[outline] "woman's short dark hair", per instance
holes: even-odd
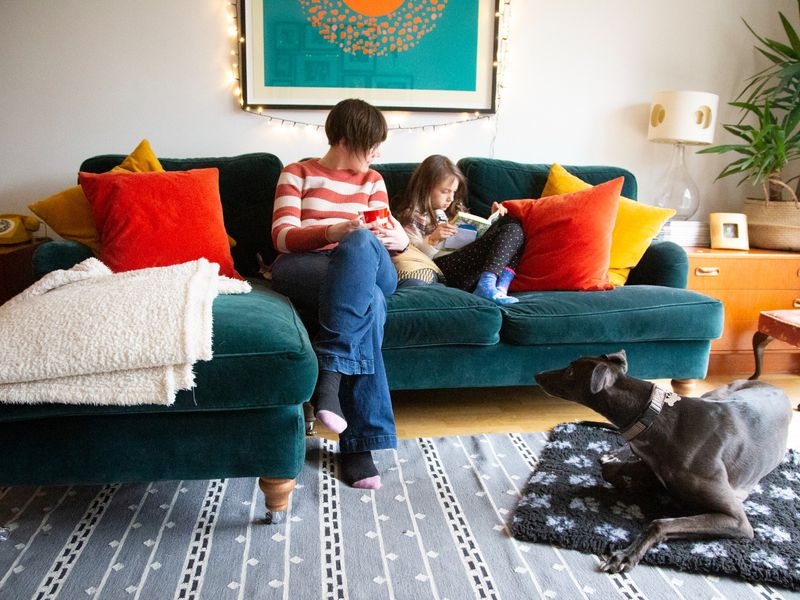
[[[375,146],[386,140],[388,129],[386,121],[380,110],[360,99],[347,99],[338,103],[328,114],[325,125],[325,131],[330,145],[335,146],[342,141],[350,151],[360,156],[364,156]]]

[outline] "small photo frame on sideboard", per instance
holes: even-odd
[[[711,247],[715,249],[724,249],[745,250],[749,250],[749,243],[746,214],[738,213],[711,213],[709,216],[709,225],[711,241]]]

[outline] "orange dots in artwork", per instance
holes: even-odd
[[[322,38],[340,47],[347,53],[381,56],[391,53],[407,51],[419,43],[423,37],[436,27],[435,21],[443,16],[443,12],[449,0],[298,0],[309,22]],[[337,23],[342,23],[342,27],[337,27]],[[403,11],[397,11],[402,5]]]

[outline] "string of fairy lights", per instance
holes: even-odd
[[[511,18],[511,0],[500,0],[495,15],[497,21],[498,31],[496,53],[493,65],[495,72],[495,113],[491,114],[476,112],[462,112],[449,120],[431,123],[407,125],[402,122],[404,111],[384,111],[391,132],[429,131],[481,121],[488,123],[494,122],[499,110],[504,90],[507,86],[508,49],[509,29]],[[242,109],[251,114],[264,118],[267,125],[320,131],[324,128],[324,124],[304,121],[281,116],[260,106],[250,106],[245,104],[243,90],[241,85],[239,49],[244,42],[244,35],[239,26],[239,0],[227,0],[225,9],[227,33],[232,40],[231,61],[227,71],[227,79],[233,93]]]

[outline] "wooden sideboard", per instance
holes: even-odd
[[[32,256],[35,249],[41,244],[51,240],[43,236],[40,238],[34,238],[30,241],[11,245],[0,245],[0,305],[26,288],[34,282],[34,276],[32,268]]]
[[[754,367],[752,339],[757,327],[759,312],[765,310],[800,308],[800,253],[753,249],[748,251],[724,250],[705,248],[686,248],[689,258],[688,288],[722,300],[725,309],[724,330],[721,338],[713,341],[708,374],[752,374]],[[800,373],[800,350],[776,340],[766,349],[763,372],[780,373]]]

